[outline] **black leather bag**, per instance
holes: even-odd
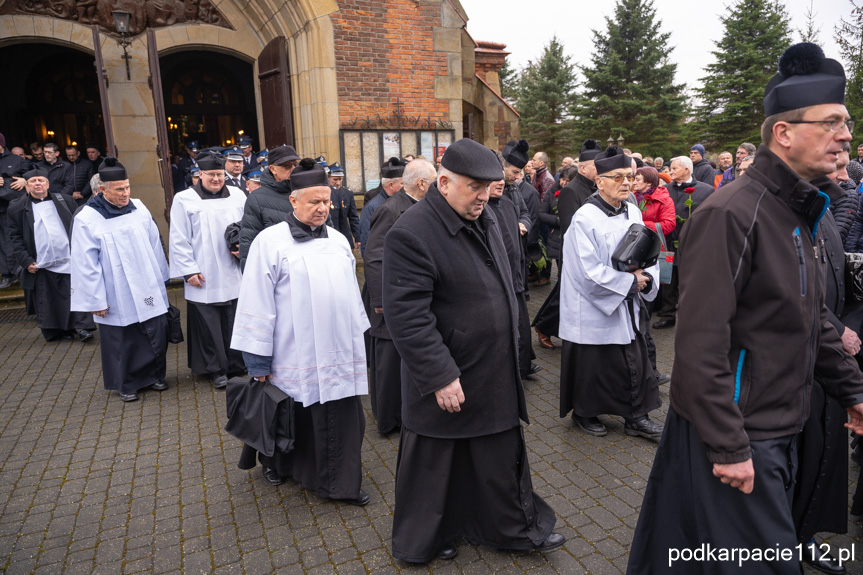
[[[620,242],[612,255],[612,263],[617,271],[631,272],[639,269],[644,269],[653,265],[657,262],[661,249],[661,242],[656,233],[643,225],[638,223],[633,223],[624,237]]]
[[[265,456],[272,456],[276,450],[286,454],[294,449],[294,399],[268,381],[260,382],[254,378],[238,377],[229,379],[226,390],[226,402],[228,421],[224,429],[231,435]]]
[[[176,306],[170,305],[168,307],[168,320],[167,339],[169,343],[176,344],[182,343],[184,340],[184,336],[182,330],[180,311]]]

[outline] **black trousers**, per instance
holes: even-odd
[[[230,348],[237,300],[232,300],[223,304],[203,304],[187,301],[187,344],[188,364],[194,374],[235,375],[242,374],[245,370],[241,352]]]
[[[377,421],[377,428],[379,433],[386,434],[398,429],[401,425],[401,359],[392,341],[387,339],[372,336],[370,364],[369,391],[373,413]]]
[[[676,318],[679,301],[679,281],[678,268],[675,264],[672,273],[671,283],[662,285],[660,292],[661,300],[660,308],[656,312],[658,319],[675,320]]]

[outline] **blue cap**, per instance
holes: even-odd
[[[269,153],[268,149],[263,149],[265,150],[261,150],[257,155],[257,158],[262,158],[266,159],[268,157],[268,153]]]
[[[696,144],[691,147],[690,151],[697,151],[703,158],[706,154],[706,151],[703,145],[699,144]]]
[[[238,161],[243,161],[244,159],[242,152],[239,146],[233,146],[224,150],[223,154],[227,160]]]
[[[329,166],[329,171],[330,169],[329,175],[333,177],[345,177],[345,171],[337,161]]]
[[[252,147],[252,140],[246,137],[244,137],[239,140],[238,144],[240,148]]]
[[[195,140],[196,141],[191,141],[185,144],[185,146],[187,150],[194,151],[198,151],[199,147],[199,143]]]
[[[254,170],[246,173],[246,179],[249,181],[260,182],[260,181],[262,174],[261,170]]]
[[[189,171],[190,175],[193,176],[199,176],[200,172],[200,168],[196,166],[193,166]]]
[[[260,168],[264,168],[268,166],[269,164],[270,163],[266,160],[261,160],[258,165],[259,165]]]

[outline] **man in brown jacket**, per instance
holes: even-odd
[[[668,418],[647,487],[629,561],[628,573],[799,573],[802,548],[798,547],[791,508],[797,464],[797,436],[809,414],[809,399],[814,375],[851,415],[850,429],[863,433],[863,376],[852,358],[845,353],[837,330],[828,322],[821,278],[825,270],[824,241],[818,225],[830,202],[824,183],[853,127],[844,104],[845,76],[840,63],[825,58],[819,47],[806,43],[790,47],[780,59],[779,72],[766,86],[761,148],[747,173],[708,198],[690,219],[681,237],[680,304]]]

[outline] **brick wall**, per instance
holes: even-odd
[[[338,0],[339,11],[331,16],[334,32],[340,123],[371,115],[392,113],[397,99],[401,101],[403,113],[409,116],[420,116],[435,119],[449,119],[449,101],[435,97],[435,76],[447,75],[447,55],[433,50],[433,27],[441,27],[441,4],[436,2],[405,0]]]

